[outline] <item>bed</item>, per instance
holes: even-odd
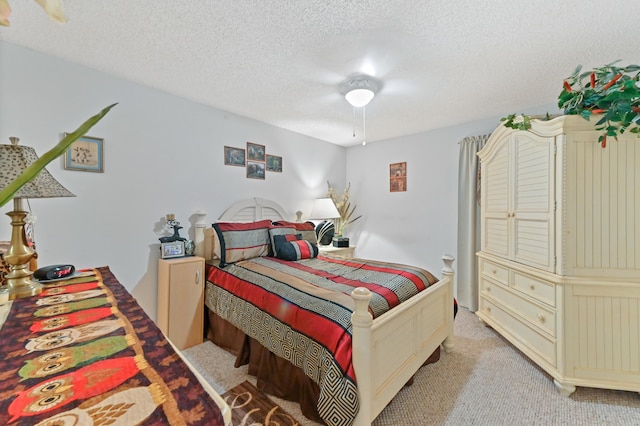
[[[231,425],[231,413],[228,406],[162,333],[107,267],[83,269],[71,278],[48,283],[40,295],[15,300],[0,306],[0,424],[60,425],[64,424],[155,425],[163,424],[182,425]]]
[[[207,260],[205,299],[208,319],[208,337],[216,344],[236,354],[236,366],[249,363],[249,373],[257,376],[258,387],[270,394],[300,402],[303,415],[331,426],[350,425],[369,425],[425,362],[439,359],[441,344],[447,352],[452,349],[454,310],[452,256],[445,254],[441,280],[426,271],[416,267],[357,259],[340,259],[313,255],[284,260],[277,257],[285,246],[282,236],[269,235],[271,247],[254,250],[259,244],[249,244],[254,248],[238,250],[232,239],[249,230],[262,236],[265,223],[271,223],[270,229],[293,226],[294,238],[284,231],[286,242],[297,247],[297,257],[306,249],[303,236],[308,228],[288,221],[288,216],[280,205],[270,200],[256,198],[241,201],[229,207],[211,227],[201,224],[196,230],[196,251]],[[393,285],[386,287],[378,280],[392,275]],[[328,282],[329,289],[322,288]]]

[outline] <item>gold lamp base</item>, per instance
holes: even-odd
[[[31,260],[37,257],[37,253],[28,245],[24,228],[27,212],[22,209],[22,198],[14,198],[14,211],[6,213],[11,219],[12,231],[11,241],[9,248],[4,255],[4,259],[10,267],[10,272],[5,276],[6,280],[6,286],[9,291],[9,300],[33,296],[42,292],[43,285],[31,280],[33,273],[29,268],[29,264]]]

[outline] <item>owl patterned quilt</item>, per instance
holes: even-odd
[[[181,425],[224,425],[220,409],[148,316],[107,267],[84,270],[83,276],[49,284],[40,295],[14,300],[7,319],[0,332],[0,424],[59,425],[67,424],[152,425],[162,424]]]

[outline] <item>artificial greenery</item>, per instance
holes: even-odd
[[[53,160],[63,154],[74,141],[83,136],[109,112],[116,104],[112,104],[102,110],[97,114],[89,118],[77,129],[73,132],[67,134],[58,144],[48,151],[25,169],[26,170],[5,187],[0,190],[0,207],[9,202],[22,186],[39,174],[42,169]]]
[[[563,88],[558,98],[558,106],[566,115],[579,115],[589,121],[593,115],[597,115],[596,129],[602,131],[598,140],[604,149],[608,137],[616,138],[627,130],[631,133],[640,134],[640,66],[631,64],[623,67],[615,66],[619,61],[614,62],[590,71],[582,72],[582,66],[578,66],[571,76],[563,80]],[[506,127],[522,130],[528,130],[531,126],[531,116],[512,114],[501,119]]]
[[[350,182],[345,188],[340,198],[338,198],[334,189],[327,181],[328,187],[328,195],[333,201],[340,215],[340,218],[335,219],[335,231],[336,235],[343,235],[344,229],[349,225],[353,223],[363,216],[361,215],[353,217],[357,205],[352,206],[349,200]]]

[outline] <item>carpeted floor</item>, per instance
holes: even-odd
[[[579,387],[568,399],[558,393],[550,377],[491,329],[483,326],[474,314],[461,308],[455,322],[455,350],[450,353],[443,352],[439,362],[422,368],[416,375],[414,384],[402,390],[374,422],[373,426],[429,425],[640,425],[640,397],[639,393]],[[246,380],[255,384],[254,378],[247,375],[247,367],[233,368],[234,357],[209,342],[185,350],[187,357],[220,394]],[[278,404],[298,420],[302,426],[317,425],[303,417],[297,404],[271,397]]]

